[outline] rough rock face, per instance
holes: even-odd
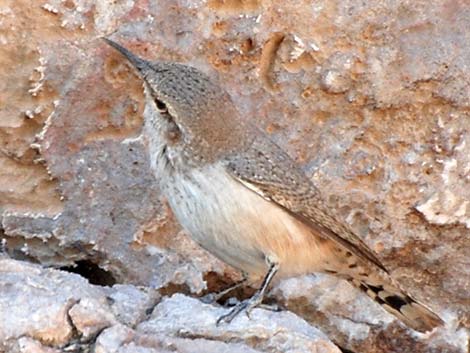
[[[321,332],[294,314],[287,311],[276,313],[258,309],[254,310],[252,320],[245,316],[224,327],[218,327],[214,324],[218,316],[222,315],[224,308],[206,304],[196,299],[179,294],[164,299],[156,306],[159,296],[157,290],[143,289],[125,285],[116,285],[111,288],[91,285],[81,276],[8,259],[0,259],[0,312],[2,319],[0,330],[0,349],[14,352],[58,352],[50,346],[58,347],[66,351],[89,351],[93,348],[95,353],[116,352],[221,352],[244,352],[248,353],[288,351],[305,352],[340,353],[339,349]]]
[[[7,257],[39,264],[35,266],[6,259],[0,265],[0,347],[8,352],[57,352],[72,345],[92,347],[98,352],[209,351],[272,352],[303,351],[336,352],[325,337],[352,352],[468,352],[470,320],[470,239],[470,6],[464,1],[349,1],[163,0],[95,0],[6,0],[0,6],[0,251]],[[263,129],[299,163],[343,221],[349,223],[407,289],[442,315],[448,326],[425,336],[411,332],[346,283],[323,275],[286,280],[273,290],[272,297],[312,326],[291,314],[255,311],[255,323],[242,318],[225,328],[209,327],[209,322],[223,310],[174,293],[197,295],[222,288],[238,278],[238,274],[197,247],[181,230],[154,184],[141,134],[143,103],[141,83],[121,57],[98,38],[110,36],[145,58],[177,61],[193,65],[217,79],[232,97],[242,115]],[[75,275],[45,268],[50,266],[81,274],[97,287]],[[169,317],[175,325],[165,325],[161,318]],[[237,292],[242,298],[249,290]],[[194,313],[202,318],[198,325]]]

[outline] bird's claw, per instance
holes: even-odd
[[[216,322],[217,327],[221,322],[229,323],[239,314],[244,310],[247,316],[247,317],[251,319],[250,314],[253,309],[261,305],[262,300],[262,296],[257,293],[250,298],[245,300],[244,300],[231,309],[230,312],[219,317]]]

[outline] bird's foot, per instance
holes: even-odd
[[[231,309],[229,313],[223,315],[218,318],[216,323],[217,327],[221,322],[229,323],[239,314],[245,310],[246,315],[250,318],[250,314],[253,309],[260,306],[264,306],[262,303],[263,297],[258,291],[250,298],[239,302],[236,306]]]
[[[230,323],[238,314],[244,311],[250,319],[250,314],[253,309],[259,306],[262,306],[262,302],[266,291],[269,284],[274,276],[278,270],[279,266],[277,263],[268,260],[269,266],[269,270],[264,278],[260,288],[252,297],[248,299],[238,303],[228,314],[223,315],[217,319],[216,324],[217,326],[222,322]]]

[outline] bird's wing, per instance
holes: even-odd
[[[317,189],[289,156],[279,147],[263,135],[258,135],[253,142],[243,153],[227,158],[226,165],[228,173],[243,185],[267,200],[273,202],[310,227],[318,235],[332,240],[340,244],[359,257],[373,263],[383,270],[387,271],[375,255],[358,236],[353,233],[348,226],[336,218],[324,203]]]

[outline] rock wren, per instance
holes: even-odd
[[[253,278],[264,278],[260,289],[249,299],[241,302],[217,321],[229,322],[241,311],[249,311],[262,302],[266,289],[275,275],[280,278],[316,272],[326,272],[347,280],[363,291],[388,311],[412,328],[422,332],[430,330],[443,323],[439,317],[404,291],[392,278],[376,256],[346,224],[335,217],[325,204],[316,188],[289,156],[263,133],[241,118],[227,92],[197,69],[177,63],[150,62],[140,58],[113,41],[105,39],[107,43],[119,51],[135,68],[144,82],[146,100],[144,133],[148,139],[151,165],[162,192],[167,199],[177,219],[198,244],[220,259]]]

